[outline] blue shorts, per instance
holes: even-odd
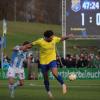
[[[53,61],[48,64],[40,64],[40,66],[42,73],[44,73],[48,71],[48,70],[53,68],[57,68],[57,62],[55,60]]]

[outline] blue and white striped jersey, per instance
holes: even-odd
[[[25,52],[21,50],[20,51],[20,46],[16,46],[13,51],[11,59],[11,67],[13,67],[22,68],[23,66],[23,62],[26,58],[27,52]]]

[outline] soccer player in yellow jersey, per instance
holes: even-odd
[[[56,36],[55,37],[53,31],[49,30],[48,30],[44,32],[44,38],[41,38],[33,42],[29,45],[27,46],[32,47],[34,45],[38,45],[40,48],[39,47],[40,51],[40,60],[39,58],[40,62],[40,66],[44,79],[44,84],[47,91],[49,97],[52,98],[53,98],[53,96],[50,90],[49,85],[49,81],[48,74],[49,68],[52,72],[52,73],[57,80],[62,86],[63,93],[64,95],[67,91],[67,87],[63,80],[61,76],[59,75],[58,74],[56,59],[56,43],[60,42],[61,41],[65,40],[73,36],[72,35],[72,34],[68,36],[62,37],[61,38]]]

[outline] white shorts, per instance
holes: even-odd
[[[9,67],[8,70],[7,74],[7,78],[14,78],[18,77],[20,80],[25,79],[25,77],[24,68],[19,68],[13,67]]]

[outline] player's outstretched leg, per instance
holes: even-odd
[[[9,89],[10,97],[13,98],[14,98],[15,94],[15,92],[14,85],[9,85]]]
[[[63,95],[64,94],[68,93],[67,92],[67,87],[62,78],[59,74],[58,76],[58,71],[56,67],[54,68],[52,68],[52,72],[55,77],[62,86]]]
[[[55,76],[55,77],[62,86],[62,90],[63,94],[66,94],[67,92],[67,87],[62,78],[59,74],[58,76]]]
[[[67,88],[66,84],[62,84],[63,95],[64,94],[68,93],[67,92]]]
[[[9,87],[10,97],[13,98],[15,97],[15,90],[20,84],[18,80],[17,82],[13,84],[9,84]]]

